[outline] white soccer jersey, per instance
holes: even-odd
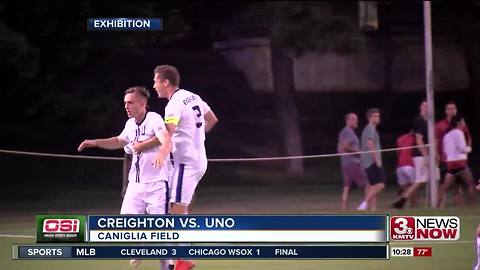
[[[138,155],[137,154],[133,154],[132,164],[129,173],[128,180],[140,183],[149,183],[159,181],[168,181],[168,172],[167,166],[163,165],[161,169],[156,169],[153,165],[154,158],[159,151],[159,145],[150,149],[144,151]],[[147,112],[142,122],[137,125],[134,118],[127,120],[125,127],[121,134],[118,137],[124,141],[130,143],[137,141],[142,142],[155,136],[159,136],[162,131],[165,130],[165,125],[162,117],[158,114],[154,112]],[[171,162],[167,159],[164,164]]]
[[[172,153],[176,161],[186,164],[197,164],[206,162],[206,152],[204,143],[205,139],[205,122],[204,115],[210,111],[210,107],[198,95],[183,89],[177,89],[172,95],[165,109],[165,123],[170,123],[176,125],[175,131],[172,137],[173,146]]]

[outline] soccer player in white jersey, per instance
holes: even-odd
[[[179,88],[180,80],[180,75],[175,67],[168,65],[162,65],[155,68],[154,73],[154,89],[157,91],[159,98],[166,98],[169,100],[165,110],[165,122],[167,131],[171,135],[174,170],[173,177],[171,180],[170,212],[173,214],[189,214],[188,209],[197,186],[207,169],[207,159],[204,141],[205,141],[205,133],[210,131],[217,122],[217,118],[211,109],[201,97],[189,91]],[[194,264],[190,261],[177,260],[176,270],[184,270],[193,268]],[[158,164],[163,164],[163,160],[158,160]]]
[[[120,214],[167,214],[168,208],[168,164],[157,164],[158,168],[154,166],[154,159],[161,159],[166,160],[171,148],[171,144],[170,137],[166,131],[163,119],[159,114],[147,111],[147,104],[149,93],[144,87],[137,87],[126,89],[124,100],[125,108],[129,118],[126,123],[124,129],[120,135],[109,138],[101,139],[85,140],[78,146],[78,151],[82,151],[85,148],[96,147],[113,150],[128,146],[127,149],[131,149],[133,155],[132,164],[128,175],[129,183],[123,201]],[[161,144],[153,147],[151,142],[155,136]],[[169,269],[168,263],[162,261],[162,269],[166,270]],[[139,260],[131,260],[132,265],[138,265]]]

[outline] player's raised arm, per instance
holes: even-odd
[[[101,139],[85,140],[79,145],[78,150],[80,153],[84,148],[88,148],[97,147],[110,150],[119,149],[123,147],[127,144],[127,142],[118,137],[110,137],[112,138]]]

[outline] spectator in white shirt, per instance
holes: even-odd
[[[447,169],[444,185],[441,186],[439,190],[438,204],[439,208],[442,204],[444,196],[448,189],[455,181],[455,177],[458,177],[467,185],[471,204],[473,201],[474,189],[474,182],[472,174],[467,162],[468,158],[468,154],[472,151],[471,147],[467,145],[465,137],[462,128],[465,124],[464,119],[457,115],[452,118],[450,128],[443,138],[443,150],[446,157]]]

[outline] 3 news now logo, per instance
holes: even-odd
[[[79,215],[36,215],[37,231],[37,242],[84,242],[85,238],[85,228],[86,220],[85,216]]]
[[[459,239],[460,235],[460,219],[455,216],[395,216],[390,218],[390,239],[397,241],[413,241],[417,240],[420,241],[450,240],[454,241]]]

